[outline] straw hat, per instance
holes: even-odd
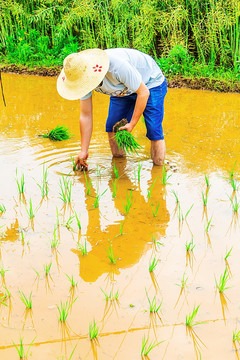
[[[89,49],[77,53],[73,53],[67,56],[64,60],[63,64],[63,68],[57,80],[57,90],[60,95],[64,98],[70,100],[76,100],[82,98],[99,85],[103,79],[109,68],[109,59],[107,55],[103,50],[99,49]]]

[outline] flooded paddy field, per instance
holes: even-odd
[[[154,167],[149,157],[150,145],[145,136],[145,125],[141,119],[134,133],[142,147],[138,155],[128,156],[124,159],[112,159],[105,131],[105,121],[108,109],[108,96],[94,94],[94,131],[89,153],[89,170],[87,174],[73,171],[71,158],[77,155],[80,146],[78,101],[67,101],[60,98],[56,91],[56,79],[4,74],[3,79],[7,107],[0,105],[0,168],[0,360],[17,359],[21,341],[29,359],[67,359],[132,360],[144,358],[155,359],[240,359],[240,346],[237,339],[240,328],[240,225],[239,162],[240,144],[240,95],[181,89],[169,89],[165,104],[164,132],[167,146],[166,169]],[[68,126],[73,136],[70,140],[55,142],[37,136],[59,125]],[[95,340],[90,340],[88,327],[95,323],[99,331]],[[143,339],[148,340],[145,351],[149,345],[157,345],[145,356],[141,355]],[[63,305],[68,305],[66,321],[59,321]],[[233,331],[237,337],[233,342]]]

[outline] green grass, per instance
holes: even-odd
[[[88,182],[88,180],[87,176],[85,171],[84,170],[85,183],[86,181],[87,195],[91,194],[90,193],[91,188],[92,186],[92,182],[90,178]]]
[[[238,212],[240,206],[240,202],[238,200],[236,194],[234,198],[235,199],[232,199],[229,197],[232,207],[233,212],[236,213]]]
[[[218,289],[219,293],[222,293],[230,287],[228,287],[226,286],[228,281],[229,281],[230,276],[229,278],[229,275],[228,270],[229,269],[225,268],[224,272],[220,277],[219,281],[217,282],[216,278],[215,277],[216,288]]]
[[[203,206],[206,207],[207,206],[208,196],[208,191],[205,195],[202,191],[202,196]]]
[[[57,126],[46,134],[40,135],[40,136],[44,138],[48,138],[54,141],[61,141],[70,139],[72,136],[72,135],[67,127],[62,125],[57,125]]]
[[[161,304],[157,304],[156,297],[155,295],[152,300],[150,299],[146,290],[145,288],[146,295],[149,303],[149,309],[150,313],[157,313],[161,307],[162,306],[162,302],[159,303]]]
[[[225,257],[224,258],[226,262],[228,258],[231,254],[233,248],[232,248],[228,251],[226,251],[226,253]]]
[[[176,194],[175,190],[173,190],[171,191],[175,198],[177,204],[179,204],[179,199],[177,193]]]
[[[119,177],[119,168],[116,167],[115,162],[114,160],[113,164],[113,168],[115,179],[118,179]]]
[[[57,228],[55,227],[54,229],[52,238],[50,240],[50,245],[52,249],[57,248],[60,242],[60,241],[56,234]]]
[[[186,319],[185,322],[187,327],[191,327],[200,323],[194,323],[196,317],[199,309],[199,306],[196,307],[195,306],[191,314],[186,315]]]
[[[119,148],[119,150],[121,149],[126,153],[131,154],[129,153],[134,153],[138,154],[137,150],[138,150],[143,147],[141,146],[140,146],[136,140],[136,138],[129,132],[125,130],[120,130],[122,131],[117,131],[114,136],[114,137]]]
[[[205,174],[204,173],[205,182],[208,189],[210,186],[210,184],[208,176]]]
[[[205,230],[208,234],[212,221],[212,216],[207,222],[206,227],[205,225]]]
[[[152,241],[154,244],[155,245],[159,248],[162,246],[163,246],[165,245],[156,239],[156,235],[154,234],[153,234],[151,236]]]
[[[59,321],[63,323],[65,323],[68,316],[71,308],[73,304],[77,299],[76,297],[71,303],[69,301],[63,302],[60,303],[60,306],[57,305],[57,307],[59,314]]]
[[[150,260],[149,267],[149,272],[153,272],[155,269],[159,261],[159,259],[155,259],[157,258],[155,256],[151,262]]]
[[[81,223],[79,218],[75,210],[75,218],[77,222],[77,225],[80,232],[81,229]]]
[[[113,188],[113,194],[112,195],[114,199],[116,197],[117,187],[117,179],[113,180],[114,179],[111,179]]]
[[[125,219],[124,221],[121,221],[120,224],[120,235],[123,235],[123,228],[125,223]]]
[[[147,357],[151,350],[153,349],[163,342],[164,341],[159,342],[155,342],[155,341],[149,343],[149,337],[147,337],[146,339],[145,334],[142,339],[141,355]]]
[[[69,231],[73,231],[73,228],[71,226],[72,223],[74,218],[75,218],[75,215],[71,216],[70,216],[64,225]]]
[[[78,243],[77,246],[78,244],[78,249],[84,257],[85,254],[86,256],[88,252],[87,249],[87,243],[86,238],[84,244]]]
[[[70,203],[71,201],[72,183],[68,177],[69,176],[63,176],[63,174],[59,181],[60,191],[59,196],[60,194],[60,199],[65,203]]]
[[[91,322],[89,325],[89,337],[91,341],[97,338],[98,336],[99,331],[99,327],[96,324],[95,320],[94,319],[92,324]]]
[[[138,182],[140,182],[141,176],[141,168],[142,170],[143,163],[138,162]]]
[[[20,298],[25,305],[27,309],[32,309],[32,291],[30,294],[28,299],[23,292],[19,290]]]
[[[101,197],[105,194],[108,189],[105,189],[101,194],[97,193],[94,203],[94,208],[98,208],[99,206],[99,202]]]
[[[5,277],[5,273],[10,270],[5,269],[3,265],[0,267],[0,274],[3,279]]]
[[[116,264],[116,262],[118,258],[114,256],[113,251],[112,244],[109,240],[109,246],[106,250],[107,252],[107,256],[112,264]]]

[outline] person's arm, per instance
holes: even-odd
[[[143,113],[145,109],[149,96],[150,93],[149,90],[146,85],[142,82],[141,83],[137,91],[136,90],[137,96],[137,97],[135,105],[134,110],[131,121],[127,124],[119,129],[120,130],[124,130],[124,129],[130,132],[131,132],[136,125]]]
[[[90,143],[92,132],[93,126],[92,105],[92,96],[88,97],[90,98],[84,100],[80,100],[80,106],[81,110],[80,115],[80,122],[81,144],[81,150],[79,154],[75,159],[75,164],[77,168],[83,170],[87,170],[88,166],[86,162],[86,161],[88,157],[88,151]]]

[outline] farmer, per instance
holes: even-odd
[[[93,123],[92,100],[92,90],[109,95],[110,95],[110,102],[108,116],[106,123],[106,132],[108,132],[108,137],[110,146],[113,156],[119,157],[124,155],[123,149],[119,149],[114,139],[113,125],[125,117],[128,122],[125,126],[121,127],[120,130],[132,131],[143,114],[147,130],[146,135],[151,142],[151,157],[155,165],[163,165],[165,154],[165,142],[163,134],[162,125],[164,110],[164,98],[167,92],[167,82],[161,70],[153,59],[148,55],[137,50],[124,48],[116,48],[107,50],[93,49],[85,50],[78,53],[74,53],[69,55],[64,59],[63,68],[57,80],[57,89],[59,94],[65,99],[74,100],[80,99],[80,105],[81,111],[80,116],[81,150],[75,161],[78,169],[87,170],[87,166],[88,151],[92,133]]]

